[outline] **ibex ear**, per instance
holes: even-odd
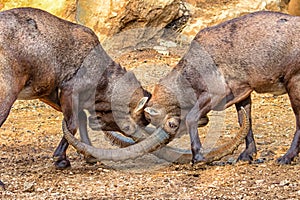
[[[135,113],[143,109],[147,102],[149,97],[144,97],[142,98],[141,98],[136,107],[134,110],[134,114]]]
[[[153,108],[149,107],[148,107],[143,110],[146,112],[151,116],[156,116],[161,114],[160,111],[157,110]]]

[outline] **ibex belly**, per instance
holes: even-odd
[[[31,84],[29,83],[25,85],[23,89],[19,93],[17,98],[20,100],[29,100],[38,99],[49,95],[54,91],[56,87],[55,84],[51,83],[51,81],[49,82],[42,83],[36,84]]]
[[[267,84],[257,87],[254,88],[254,90],[258,93],[268,93],[276,95],[282,95],[286,93],[287,93],[286,89],[283,83],[278,81],[278,82],[271,84]]]

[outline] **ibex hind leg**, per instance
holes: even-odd
[[[287,89],[291,104],[292,107],[295,115],[296,121],[296,130],[290,147],[286,154],[285,154],[277,160],[280,164],[290,164],[293,160],[298,154],[300,149],[300,75],[299,75],[292,78],[287,85]]]
[[[12,88],[6,84],[4,84],[8,82],[3,81],[0,86],[0,127],[4,123],[8,116],[10,111],[13,104],[16,100],[18,95],[19,90],[16,88]]]
[[[12,89],[7,87],[6,87],[5,83],[7,82],[2,82],[0,85],[0,127],[1,127],[3,123],[4,123],[8,116],[10,111],[13,104],[17,98],[17,93],[18,91]],[[1,186],[4,190],[5,188],[5,187],[4,183],[0,180],[0,188]]]
[[[8,116],[12,106],[15,100],[5,100],[1,99],[0,102],[0,125],[1,127],[3,123],[4,123]]]
[[[250,128],[248,133],[245,139],[246,145],[246,147],[244,151],[239,155],[238,160],[245,161],[252,161],[257,152],[255,141],[253,135],[252,129],[251,110],[251,96],[249,95],[246,99],[240,102],[235,104],[238,115],[238,120],[241,127],[242,123],[242,114],[241,107],[244,107],[247,113],[247,115],[249,118]]]
[[[2,126],[8,116],[12,106],[20,94],[22,89],[24,88],[27,78],[28,77],[24,74],[17,73],[16,71],[21,71],[20,68],[19,64],[15,62],[11,62],[11,59],[1,51],[0,52],[0,126]]]

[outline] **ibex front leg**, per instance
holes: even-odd
[[[79,96],[78,93],[73,93],[75,92],[71,90],[73,89],[63,89],[61,93],[61,103],[62,111],[64,116],[64,120],[66,121],[69,131],[74,135],[76,132],[79,126],[78,110],[82,110],[78,107]],[[55,151],[54,156],[55,156],[59,157],[55,163],[56,168],[60,169],[64,169],[65,168],[70,167],[70,162],[67,158],[66,153],[66,151],[69,145],[66,139],[64,138],[63,137],[59,145]]]
[[[190,136],[191,147],[192,155],[193,155],[192,162],[194,164],[201,161],[204,161],[204,158],[201,152],[202,147],[198,133],[198,122],[201,117],[205,117],[208,112],[209,112],[211,107],[210,105],[210,101],[209,94],[205,93],[203,93],[199,98],[194,106],[188,114],[187,113],[186,122],[187,130]]]

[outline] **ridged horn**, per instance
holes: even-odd
[[[192,157],[191,151],[172,147],[168,146],[165,146],[160,149],[158,149],[150,153],[162,159],[163,159],[169,162],[182,163],[180,164],[188,163],[191,161]],[[103,132],[112,145],[117,146],[122,148],[130,146],[136,143],[133,139],[112,131],[103,131]]]
[[[204,162],[207,163],[214,162],[212,161],[217,161],[226,156],[232,154],[238,148],[240,144],[242,144],[249,131],[250,127],[250,121],[248,116],[247,115],[246,110],[242,107],[241,107],[243,119],[242,120],[242,125],[239,131],[233,139],[229,142],[224,145],[221,146],[213,149],[207,152],[203,151],[203,153],[205,160]]]
[[[233,153],[244,140],[249,131],[250,125],[249,118],[246,113],[245,109],[242,107],[243,118],[243,122],[241,127],[239,131],[236,135],[231,141],[226,144],[221,146],[222,147],[215,148],[211,150],[203,150],[203,154],[205,159],[203,162],[208,163],[219,160],[225,156]],[[160,158],[170,162],[183,163],[189,163],[192,159],[192,154],[190,150],[187,150],[166,146],[151,153]],[[109,131],[104,131],[105,135],[110,141],[114,145],[121,147],[126,147],[135,144],[134,140],[117,133]]]
[[[122,161],[130,159],[134,159],[157,149],[161,146],[166,144],[170,139],[170,135],[168,134],[161,128],[156,129],[154,133],[141,142],[135,144],[124,148],[114,149],[106,149],[96,148],[90,145],[81,142],[71,134],[67,127],[65,120],[63,120],[62,128],[63,127],[64,136],[68,141],[76,150],[85,155],[90,155],[100,161],[105,160],[118,161]]]

